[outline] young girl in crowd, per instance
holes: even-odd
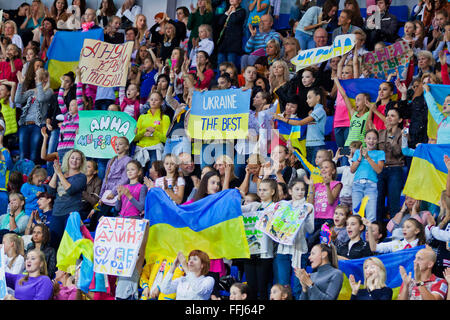
[[[337,168],[337,173],[341,175],[342,189],[339,198],[340,203],[346,205],[350,208],[352,208],[352,188],[354,180],[354,173],[351,172],[351,165],[344,165]],[[341,157],[347,157],[348,159],[347,163],[351,164],[355,151],[360,149],[362,145],[361,141],[352,141],[349,146],[350,148],[350,155],[341,155],[341,151],[342,149],[338,149],[336,155],[333,160],[336,164]]]
[[[129,184],[117,186],[118,198],[115,207],[120,217],[129,218],[141,218],[145,205],[145,199],[147,192],[147,187],[142,183],[143,170],[141,164],[135,160],[131,160],[126,167],[127,176],[129,180]]]
[[[67,272],[57,269],[55,278],[53,281],[54,287],[53,300],[77,300],[77,291],[76,280],[74,276]]]
[[[389,242],[376,243],[372,233],[368,233],[369,237],[368,241],[370,245],[372,252],[381,253],[386,253],[395,252],[399,250],[411,248],[425,244],[426,240],[425,232],[424,227],[419,221],[413,218],[408,218],[403,224],[403,240],[393,240]],[[369,220],[364,218],[363,221],[366,227],[370,227],[371,224]]]
[[[244,270],[250,290],[249,298],[252,299],[268,300],[269,285],[271,281],[272,277],[273,247],[274,245],[272,239],[263,233],[261,242],[262,246],[260,255],[251,255],[250,259],[244,259]],[[258,195],[262,201],[251,203],[242,207],[242,211],[245,217],[245,212],[251,212],[258,211],[259,220],[263,218],[265,210],[272,211],[279,200],[277,184],[275,180],[271,179],[263,179],[258,186]]]
[[[321,174],[323,178],[323,182],[314,184],[312,180],[305,178],[305,180],[309,185],[308,202],[314,205],[314,232],[318,231],[324,223],[328,222],[331,226],[335,209],[338,203],[339,195],[342,188],[342,183],[336,180],[337,176],[336,164],[331,160],[323,160],[321,166]]]
[[[139,161],[147,170],[150,167],[152,162],[156,160],[161,160],[161,156],[164,150],[163,142],[165,144],[167,131],[170,125],[170,119],[167,115],[163,114],[162,106],[164,99],[162,95],[158,92],[154,92],[150,95],[149,102],[150,108],[146,114],[141,114],[138,119],[137,124],[137,133],[135,137],[137,144],[134,159]]]
[[[331,237],[333,244],[337,247],[342,245],[350,240],[347,232],[346,227],[347,219],[351,216],[351,212],[349,207],[345,206],[346,205],[339,204],[336,208],[334,212],[333,221],[333,226],[331,229],[332,232]]]
[[[307,117],[301,120],[293,120],[287,119],[278,115],[274,114],[273,118],[295,126],[300,126],[308,124],[306,140],[307,160],[315,165],[315,159],[317,151],[325,147],[325,127],[327,116],[322,103],[324,97],[321,88],[311,88],[307,94],[307,104],[314,110]]]
[[[386,286],[386,268],[381,260],[375,257],[368,257],[364,262],[363,266],[364,280],[364,284],[365,288],[361,289],[360,287],[362,281],[360,280],[356,283],[355,278],[352,274],[349,276],[349,280],[352,291],[351,300],[392,300],[392,296],[393,292],[392,289]]]
[[[308,253],[308,248],[306,238],[306,234],[311,234],[314,230],[314,209],[313,205],[307,202],[305,197],[307,190],[306,184],[303,180],[295,179],[289,184],[289,193],[292,198],[289,202],[292,210],[301,210],[301,216],[306,215],[305,220],[296,234],[293,245],[286,245],[279,243],[276,256],[275,256],[273,264],[274,270],[274,282],[281,285],[289,285],[291,278],[292,268],[306,268],[305,263],[302,263],[302,256]],[[300,285],[297,278],[295,278],[293,292],[295,297],[299,297],[301,293]]]
[[[139,118],[140,112],[142,106],[139,99],[139,94],[140,94],[138,85],[133,83],[129,83],[127,87],[125,92],[123,92],[123,87],[120,88],[120,94],[119,99],[120,107],[120,111],[125,112],[136,120]]]
[[[315,160],[316,166],[312,165],[302,154],[298,153],[297,153],[300,157],[299,156],[299,160],[302,166],[307,170],[310,175],[310,178],[314,184],[323,182],[323,178],[321,174],[321,169],[320,169],[323,161],[326,160],[332,160],[333,158],[333,151],[331,150],[321,149],[317,151]]]
[[[21,192],[25,199],[25,213],[29,216],[33,210],[37,210],[38,206],[37,202],[39,194],[46,191],[45,187],[43,185],[47,177],[47,171],[39,166],[35,166],[31,172],[28,178],[28,182],[24,183],[21,188]]]
[[[89,227],[90,230],[94,231],[100,218],[105,215],[109,217],[114,207],[115,203],[114,199],[117,195],[117,186],[121,185],[125,185],[128,181],[126,170],[126,166],[132,159],[128,155],[130,146],[127,137],[118,137],[116,141],[116,151],[117,155],[108,161],[105,177],[103,181],[102,187],[99,195],[100,199],[98,203],[98,209],[96,210],[92,209],[88,216],[91,220]]]
[[[386,115],[389,109],[393,108],[396,102],[391,100],[394,94],[394,89],[395,87],[393,83],[389,82],[384,82],[380,84],[378,94],[377,100],[375,104],[370,104],[370,109],[373,114],[373,125],[376,130],[381,130],[386,129]]]
[[[235,282],[230,288],[230,293],[229,300],[247,300],[249,293],[249,289],[248,284]]]
[[[352,205],[354,210],[359,206],[364,196],[368,196],[369,198],[366,208],[366,212],[365,216],[371,221],[375,221],[377,213],[377,199],[378,193],[377,184],[378,180],[377,175],[383,170],[385,158],[385,151],[377,150],[378,136],[378,131],[371,129],[366,132],[365,138],[366,148],[361,147],[353,156],[350,171],[355,174],[352,190]]]
[[[442,112],[438,108],[436,102],[430,91],[429,87],[426,83],[423,87],[425,91],[425,95],[424,96],[430,112],[432,116],[435,121],[439,125],[437,129],[437,139],[436,143],[441,144],[448,143],[450,136],[450,132],[449,128],[450,118],[448,118],[448,114],[450,114],[450,95],[446,97],[444,102],[442,105]]]
[[[13,233],[9,233],[4,235],[2,240],[4,253],[5,272],[13,274],[22,274],[25,268],[24,259],[24,255],[23,240],[17,234]]]
[[[263,177],[259,180],[269,178],[274,179],[278,182],[282,182],[288,184],[294,179],[296,178],[296,172],[289,164],[289,149],[285,146],[281,145],[277,145],[272,151],[270,155],[270,162],[268,162],[261,167],[260,173],[259,177]]]
[[[273,285],[270,291],[270,300],[293,300],[291,289],[289,285],[286,285],[277,284]]]
[[[357,259],[372,255],[372,252],[368,243],[361,238],[361,234],[363,233],[365,227],[362,221],[361,216],[357,215],[352,215],[347,218],[346,224],[346,229],[348,236],[349,240],[343,243],[336,247],[337,249],[338,259],[341,260]]]
[[[64,80],[65,79],[61,78],[61,86],[58,93],[58,104],[61,112],[64,116],[64,119],[60,127],[60,137],[57,149],[60,162],[64,158],[64,154],[70,150],[73,149],[77,132],[79,125],[79,120],[78,111],[83,110],[84,105],[82,95],[83,97],[81,78],[81,72],[79,68],[77,68],[76,73],[76,95],[75,99],[71,100],[68,106],[66,105],[63,97],[65,90],[63,86]]]
[[[182,201],[184,194],[185,182],[184,177],[180,176],[179,169],[178,159],[175,155],[167,154],[164,159],[164,168],[166,172],[166,176],[161,177],[155,180],[155,187],[159,187],[163,189],[175,203],[180,204]]]
[[[403,238],[402,227],[403,229],[403,224],[407,219],[412,218],[416,219],[425,226],[428,221],[428,217],[432,214],[428,211],[421,211],[420,206],[421,202],[415,199],[405,195],[405,199],[401,209],[388,223],[386,227],[389,232],[391,232],[393,240],[400,240]]]

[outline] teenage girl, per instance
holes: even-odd
[[[273,247],[274,245],[272,239],[263,233],[261,241],[261,250],[259,254],[252,254],[250,259],[244,259],[244,271],[246,275],[247,282],[250,288],[249,298],[254,299],[258,298],[262,300],[268,300],[268,296],[269,286],[272,280]],[[278,189],[276,180],[272,179],[266,179],[261,181],[258,187],[258,195],[262,202],[254,202],[244,206],[242,206],[242,213],[258,211],[259,219],[263,219],[265,210],[266,211],[274,210],[276,203],[279,200],[278,195]]]
[[[165,191],[174,202],[181,205],[184,195],[185,181],[183,177],[179,175],[179,170],[178,159],[175,155],[167,154],[164,159],[164,166],[166,173],[166,175],[155,180],[155,187],[159,187],[164,189]]]
[[[135,160],[131,160],[126,167],[126,173],[129,180],[129,183],[125,185],[121,185],[117,187],[118,197],[115,207],[116,211],[118,211],[120,217],[129,218],[141,218],[144,211],[145,203],[145,199],[147,192],[147,187],[142,183],[143,169],[140,163]]]
[[[349,239],[349,240],[340,245],[336,247],[337,249],[338,259],[341,260],[357,259],[365,257],[372,255],[372,252],[368,243],[361,238],[361,234],[363,233],[365,227],[362,221],[361,216],[357,215],[351,215],[346,222],[346,229]]]

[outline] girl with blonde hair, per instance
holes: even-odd
[[[5,271],[9,273],[16,274],[22,274],[25,268],[24,251],[24,246],[23,241],[21,237],[14,233],[8,233],[3,236],[3,243],[5,263],[6,267]]]
[[[386,286],[386,270],[384,265],[382,261],[375,257],[370,257],[365,260],[363,265],[364,279],[364,288],[360,289],[361,281],[360,279],[357,283],[353,274],[350,275],[349,279],[352,290],[351,300],[392,300],[392,289]]]

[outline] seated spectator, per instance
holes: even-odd
[[[18,28],[16,23],[12,20],[9,20],[4,22],[1,28],[1,34],[5,37],[10,39],[12,44],[15,44],[21,51],[25,48],[24,47],[22,40],[19,34],[18,33]]]
[[[50,230],[46,225],[42,224],[37,224],[31,229],[32,239],[32,243],[29,244],[25,251],[27,255],[30,252],[35,249],[41,250],[44,254],[47,267],[47,275],[52,279],[54,278],[56,270],[56,252],[54,248],[50,247],[49,243],[50,241]]]
[[[5,234],[5,230],[14,232],[20,235],[24,234],[28,221],[28,217],[25,213],[24,209],[25,203],[25,199],[23,195],[19,193],[9,193],[9,207],[10,211],[0,216],[0,227],[1,233]]]
[[[5,264],[5,272],[13,274],[22,274],[25,269],[24,256],[24,248],[23,241],[21,237],[14,233],[8,233],[3,236],[3,240],[2,240],[4,256],[0,258],[2,258]]]

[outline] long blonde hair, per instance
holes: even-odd
[[[363,270],[368,262],[371,262],[375,264],[380,270],[375,284],[376,288],[382,288],[386,286],[386,269],[383,263],[379,258],[373,257],[369,257],[364,261],[363,266]],[[364,277],[364,285],[367,289],[367,280],[365,276]]]
[[[148,27],[147,22],[147,17],[143,14],[139,14],[137,15],[136,15],[134,24],[133,26],[138,30],[138,34],[136,38],[137,38],[139,44],[142,40],[145,35],[145,31],[146,32]],[[144,20],[145,22],[142,30],[137,28],[137,24],[136,23],[139,17],[142,17],[140,16],[144,17]]]
[[[3,241],[7,240],[11,241],[14,245],[15,250],[14,252],[14,256],[11,260],[8,265],[8,268],[11,268],[19,255],[24,256],[24,246],[23,239],[16,234],[14,233],[9,233],[4,235],[3,240]]]
[[[80,167],[80,169],[79,169],[81,173],[85,173],[86,171],[86,158],[83,152],[79,150],[73,149],[72,149],[65,154],[63,158],[61,168],[63,173],[65,173],[69,171],[69,167],[68,165],[69,159],[72,154],[76,152],[80,154],[82,159]]]
[[[279,83],[279,81],[277,80],[273,70],[275,66],[280,65],[282,66],[284,71],[283,76],[284,83],[288,82],[289,80],[289,68],[286,62],[282,60],[275,60],[270,68],[269,80],[271,87],[271,91],[274,92],[272,91],[276,89],[283,83]]]
[[[27,256],[31,253],[35,253],[37,254],[39,258],[41,263],[40,270],[40,275],[43,275],[48,276],[47,266],[46,259],[44,252],[39,249],[34,249],[27,252]],[[19,285],[23,285],[23,283],[28,281],[29,279],[29,274],[27,273],[24,277],[19,280]]]

